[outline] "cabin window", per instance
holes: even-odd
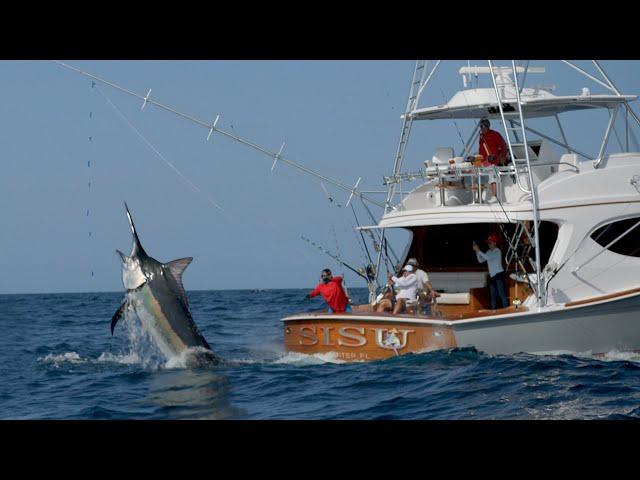
[[[486,250],[487,246],[485,240],[490,233],[499,237],[499,246],[503,253],[503,258],[506,258],[509,245],[505,235],[512,239],[517,226],[513,224],[503,224],[501,229],[497,223],[475,223],[473,224],[439,225],[412,227],[413,235],[412,242],[408,250],[407,258],[414,257],[429,271],[486,271],[486,264],[479,264],[471,245],[475,240],[482,250]],[[539,229],[540,234],[541,265],[542,269],[547,264],[557,239],[558,233],[558,225],[552,222],[542,221]],[[533,248],[527,248],[527,241],[524,235],[518,245],[519,256],[528,253],[528,257],[534,260],[535,253]],[[523,261],[528,271],[534,271],[531,262]],[[508,271],[515,271],[515,265],[512,261]]]
[[[634,257],[640,257],[640,216],[628,219],[617,221],[601,227],[596,230],[591,234],[591,238],[604,248],[635,225],[636,226],[607,249],[613,252],[622,255]]]

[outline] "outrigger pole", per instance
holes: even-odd
[[[282,151],[284,147],[284,142],[278,152],[274,152],[254,143],[235,134],[223,130],[217,126],[220,116],[219,114],[213,123],[209,124],[189,114],[177,110],[171,107],[156,101],[150,98],[151,89],[144,95],[139,94],[92,74],[62,62],[54,60],[53,62],[61,66],[132,96],[142,100],[142,110],[148,105],[155,106],[198,125],[204,127],[208,130],[207,141],[213,133],[218,133],[237,142],[260,152],[274,159],[271,170],[275,167],[278,161],[282,162],[301,171],[306,174],[333,185],[349,193],[349,202],[354,195],[372,204],[384,209],[386,205],[367,196],[357,189],[359,181],[355,186],[347,185],[338,180],[319,173],[299,163],[282,156]]]

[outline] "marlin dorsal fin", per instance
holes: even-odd
[[[188,257],[179,259],[164,264],[164,266],[171,274],[174,278],[176,282],[179,292],[182,296],[186,302],[187,297],[184,288],[182,281],[182,276],[184,271],[187,267],[192,261],[194,257]]]

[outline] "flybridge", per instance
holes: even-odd
[[[504,116],[516,118],[518,114],[515,104],[518,93],[521,98],[522,111],[528,118],[547,117],[570,111],[603,108],[611,109],[623,103],[634,101],[639,97],[636,95],[591,95],[589,88],[583,88],[579,95],[557,96],[550,92],[555,90],[555,85],[546,87],[538,86],[523,88],[522,85],[517,93],[513,75],[521,75],[521,84],[529,73],[546,73],[545,67],[522,67],[516,65],[515,69],[508,67],[493,67],[493,72],[501,100],[506,103],[503,106]],[[491,74],[490,67],[468,66],[459,69],[465,90],[457,92],[446,104],[413,109],[405,114],[415,120],[501,118],[495,88],[478,88],[477,76]],[[473,89],[474,77],[476,85]]]
[[[587,93],[574,96],[556,96],[543,90],[524,89],[521,97],[522,111],[528,118],[549,117],[565,112],[600,108],[612,109],[627,102],[635,101],[639,96],[633,95],[591,95]],[[461,119],[500,118],[500,112],[498,107],[496,94],[492,88],[461,91],[455,94],[447,104],[412,110],[407,115],[416,120]],[[502,97],[504,113],[507,117],[517,118],[518,114],[514,105],[515,98],[506,95]]]

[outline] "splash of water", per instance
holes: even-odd
[[[165,358],[153,341],[150,334],[144,329],[142,323],[133,310],[126,310],[122,322],[127,340],[127,344],[125,356],[138,359],[143,368],[156,370],[162,368],[165,364]]]

